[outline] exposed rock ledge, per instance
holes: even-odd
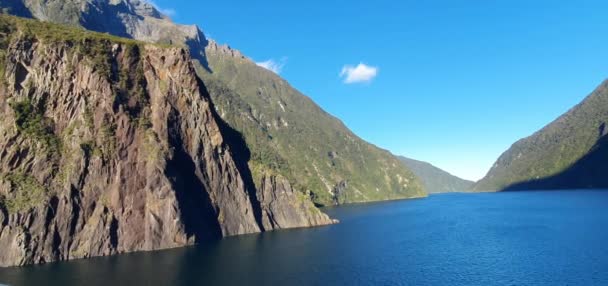
[[[262,220],[263,226],[266,230],[317,226],[338,223],[338,221],[329,219],[329,217],[318,209],[314,205],[307,195],[293,189],[288,180],[280,176],[265,176],[262,180],[262,185],[258,193],[258,198],[262,206]]]

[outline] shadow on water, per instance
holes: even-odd
[[[608,285],[608,251],[604,245],[608,235],[608,192],[558,192],[517,192],[497,194],[458,194],[436,195],[424,200],[383,203],[331,208],[331,212],[341,220],[341,224],[318,228],[281,231],[227,238],[187,248],[149,253],[140,253],[19,268],[0,269],[0,283],[15,285],[86,285],[90,286],[151,285],[373,285],[542,285]]]
[[[313,242],[326,233],[328,229],[315,229],[313,230],[294,230],[232,237],[195,246],[176,249],[152,252],[126,254],[80,260],[17,268],[0,268],[0,284],[19,285],[87,285],[91,286],[114,285],[265,285],[278,283],[269,283],[275,276],[274,272],[285,273],[300,273],[302,264],[297,262],[299,258],[311,262],[313,256],[320,256],[322,252],[328,251],[325,247],[315,251]]]
[[[0,269],[0,284],[17,285],[88,285],[93,286],[100,285],[174,285],[178,281],[179,269],[185,266],[187,262],[192,262],[192,253],[197,251],[195,247],[181,249],[144,253],[125,254],[107,257],[93,258],[35,266]]]
[[[606,126],[604,122],[599,128],[599,132],[600,138],[594,146],[588,153],[565,170],[552,176],[540,179],[517,183],[509,186],[501,191],[541,190],[554,189],[608,189],[608,136],[605,136]]]

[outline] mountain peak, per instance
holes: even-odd
[[[124,6],[134,15],[156,18],[158,19],[171,20],[169,16],[162,13],[159,10],[152,2],[143,0],[94,0],[95,3],[102,5],[106,3],[110,5],[119,6]],[[89,1],[84,0],[88,3]]]
[[[208,39],[208,44],[206,50],[210,52],[213,52],[230,56],[234,58],[241,59],[247,59],[247,57],[242,54],[239,50],[234,49],[230,46],[226,44],[220,44],[216,41],[212,39]]]

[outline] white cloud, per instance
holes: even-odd
[[[171,8],[162,8],[152,0],[144,0],[153,6],[159,11],[163,14],[167,16],[172,17],[176,15],[176,10]]]
[[[287,57],[284,57],[278,61],[271,59],[262,62],[258,62],[256,63],[257,65],[275,73],[276,74],[280,74],[287,61]]]
[[[369,66],[362,63],[358,64],[360,65],[355,66],[349,65],[345,65],[342,69],[341,74],[340,72],[340,77],[344,78],[344,83],[349,84],[367,82],[371,81],[377,76],[379,69],[378,67]]]

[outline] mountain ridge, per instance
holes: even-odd
[[[435,166],[430,163],[409,158],[403,156],[399,156],[399,159],[414,172],[414,174],[420,178],[429,194],[447,193],[454,192],[463,192],[468,191],[470,187],[475,183],[469,180],[463,179],[449,173]]]
[[[603,146],[604,138],[607,132],[606,127],[608,120],[608,81],[604,81],[588,96],[584,100],[550,123],[530,136],[519,140],[501,155],[485,177],[474,185],[472,191],[494,191],[520,189],[526,186],[530,188],[538,188],[542,185],[546,188],[559,187],[555,184],[548,184],[547,179],[569,170],[594,150]],[[561,182],[572,187],[583,188],[587,187],[582,181],[577,184],[566,183],[567,180]],[[587,165],[587,171],[596,173],[600,165]],[[528,185],[534,181],[539,182],[544,181],[543,184],[534,183]],[[555,181],[555,177],[549,181],[558,182],[564,178]]]
[[[72,10],[81,12],[71,23],[100,32],[107,32],[142,40],[188,46],[195,61],[197,72],[207,87],[218,112],[228,124],[242,134],[251,151],[250,167],[257,187],[261,187],[264,174],[284,177],[299,191],[309,194],[317,205],[325,205],[419,197],[427,195],[417,178],[391,154],[364,141],[354,134],[334,117],[323,110],[277,75],[262,68],[236,50],[207,39],[199,28],[196,33],[184,33],[188,26],[179,25],[165,19],[138,17],[132,13],[137,9],[123,9],[131,3],[143,3],[136,0],[104,1],[79,0],[80,6]],[[112,11],[106,17],[117,15],[116,19],[108,22],[119,22],[118,34],[105,24],[96,25],[98,11]],[[38,5],[48,5],[39,0],[11,0],[31,10]],[[35,8],[32,16],[43,18]],[[51,20],[60,16],[46,15]],[[86,7],[92,3],[96,9]],[[147,4],[146,9],[155,8]]]

